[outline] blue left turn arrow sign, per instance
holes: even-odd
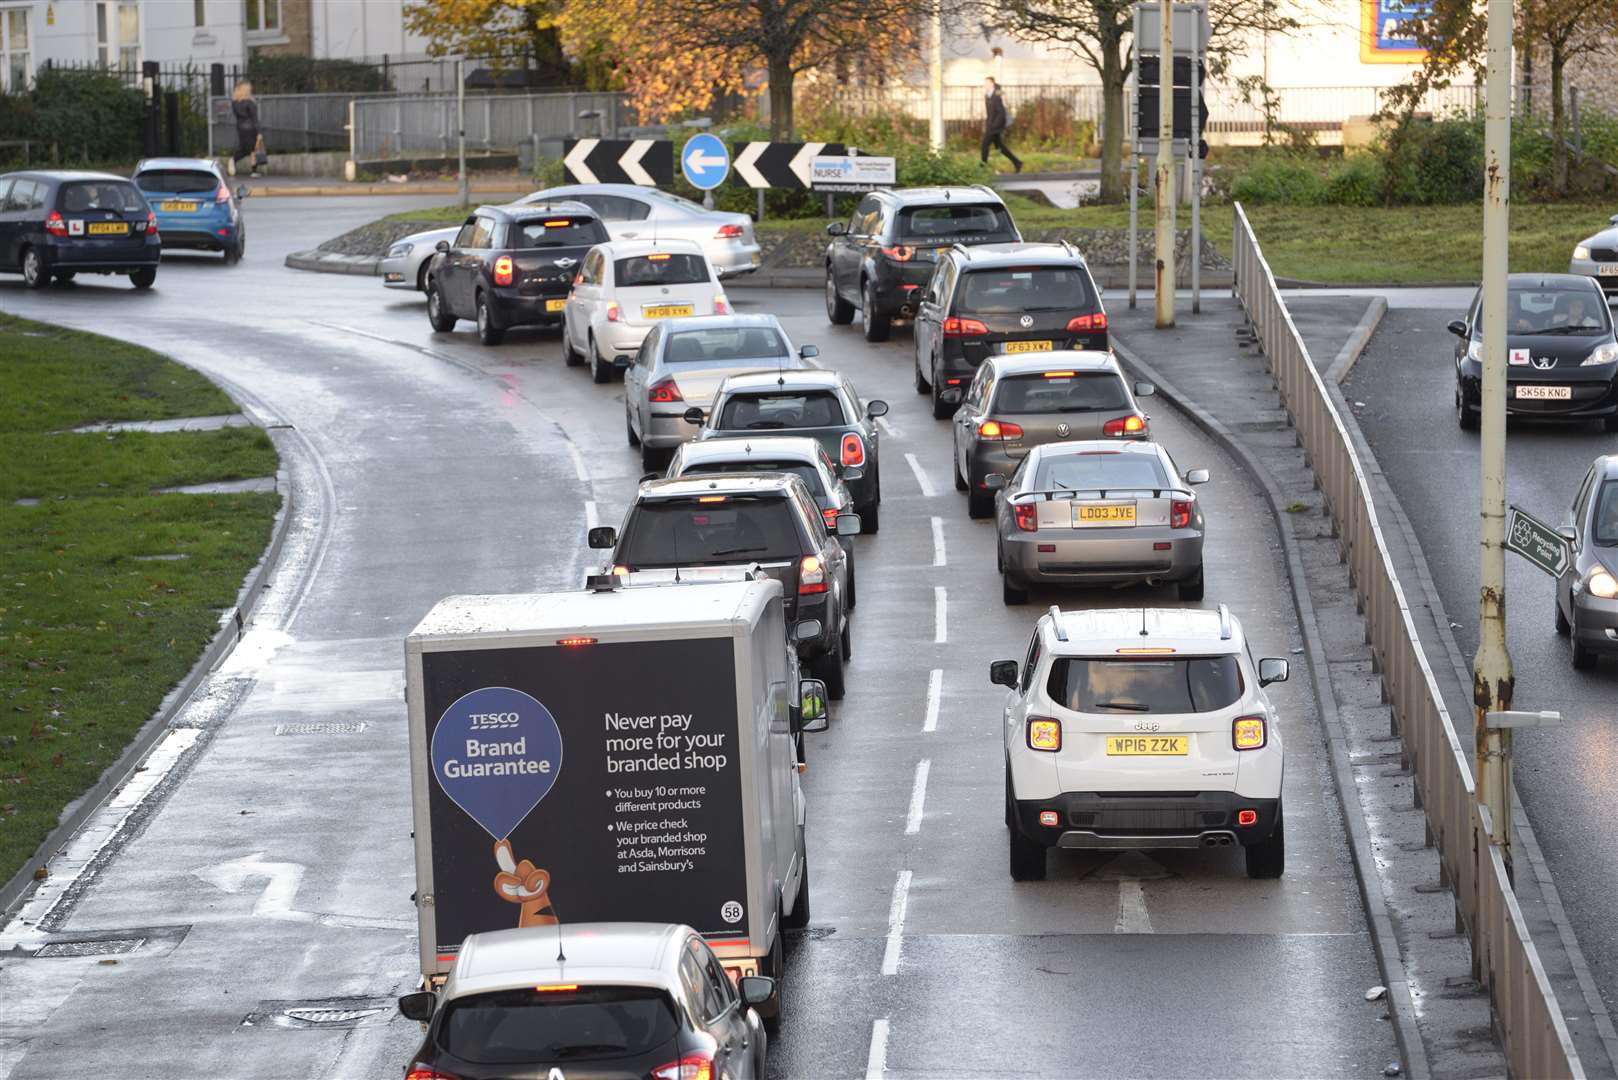
[[[692,137],[686,144],[681,155],[681,165],[684,176],[697,189],[705,191],[713,189],[723,183],[729,173],[730,161],[729,149],[723,141],[711,134],[701,133]]]

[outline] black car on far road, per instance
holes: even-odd
[[[932,276],[938,259],[956,244],[973,245],[1021,241],[1021,236],[997,192],[983,185],[972,187],[939,187],[872,191],[860,200],[848,223],[833,223],[826,228],[831,239],[825,255],[827,316],[834,325],[848,325],[859,311],[866,340],[876,342],[887,340],[893,319],[914,317],[920,292]]]
[[[1509,274],[1506,321],[1508,355],[1506,412],[1511,417],[1582,422],[1600,421],[1607,432],[1618,432],[1618,347],[1613,320],[1598,282],[1580,274]],[[1456,378],[1455,405],[1459,427],[1469,430],[1478,427],[1483,353],[1482,328],[1482,293],[1479,289],[1464,320],[1452,320],[1447,327],[1459,339],[1454,356]]]
[[[453,241],[440,241],[426,271],[429,322],[436,332],[450,332],[460,318],[474,319],[483,345],[498,345],[509,327],[520,325],[561,325],[564,307],[580,261],[591,248],[610,239],[598,215],[584,204],[570,201],[528,206],[482,206],[468,218]]]
[[[70,282],[80,273],[128,275],[136,289],[148,289],[154,283],[161,257],[161,241],[156,217],[134,182],[106,173],[70,171],[29,171],[0,175],[0,272],[21,274],[28,288],[42,288],[53,280]]]
[[[1056,243],[957,245],[940,256],[932,277],[922,291],[914,326],[915,384],[918,393],[931,394],[933,417],[944,420],[954,413],[978,365],[992,355],[1078,350],[1105,352],[1108,348],[1108,318],[1083,255],[1069,242]]]
[[[612,550],[613,574],[679,569],[696,581],[705,568],[757,565],[764,574],[781,582],[789,631],[803,659],[810,661],[833,701],[844,698],[844,665],[852,652],[849,613],[856,599],[852,560],[838,537],[860,531],[858,514],[840,514],[833,531],[827,531],[821,510],[799,476],[781,473],[733,474],[643,481],[620,532],[606,526],[589,529],[589,547]]]

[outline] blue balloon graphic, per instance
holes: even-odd
[[[550,711],[533,696],[507,687],[486,687],[467,693],[447,708],[434,730],[430,755],[435,776],[444,793],[496,840],[504,840],[550,791],[561,770],[563,748],[560,730]]]

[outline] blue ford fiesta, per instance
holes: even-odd
[[[203,158],[156,158],[140,161],[132,178],[155,213],[165,250],[185,249],[222,252],[227,263],[238,262],[245,250],[245,225],[238,202],[249,193],[244,186],[233,191],[217,162]]]

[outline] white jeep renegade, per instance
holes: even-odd
[[[1115,609],[1063,612],[1054,606],[1038,620],[1023,664],[1004,659],[991,664],[991,681],[1009,687],[1004,712],[1006,806],[1011,876],[1018,881],[1044,879],[1047,849],[1147,849],[1243,846],[1249,877],[1276,878],[1285,870],[1282,804],[1283,746],[1276,713],[1262,687],[1288,678],[1288,662],[1275,657],[1254,661],[1237,620],[1222,605],[1217,611],[1188,609]]]

